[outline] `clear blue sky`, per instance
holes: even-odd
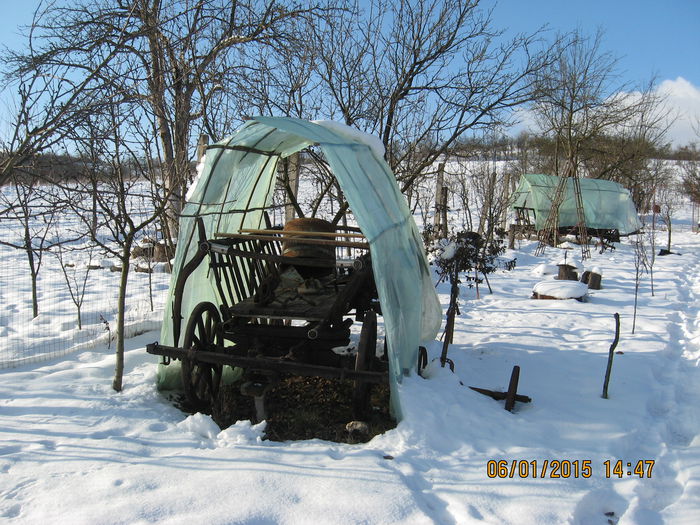
[[[18,31],[17,27],[20,25],[30,25],[33,13],[38,5],[38,1],[28,0],[0,0],[0,44],[6,45],[12,48],[20,46],[23,41],[18,35]]]
[[[493,19],[495,27],[505,29],[511,32],[530,32],[545,24],[555,31],[568,31],[578,27],[592,35],[599,26],[605,30],[604,48],[620,58],[620,65],[627,80],[638,83],[647,80],[654,74],[661,80],[674,79],[681,76],[696,86],[700,86],[700,0],[482,0],[482,6],[487,8],[495,5]],[[30,23],[33,11],[39,2],[35,0],[0,0],[0,43],[15,47],[21,45],[21,40],[16,36],[18,25]]]
[[[599,26],[604,32],[603,49],[612,53],[620,59],[619,64],[625,79],[631,82],[642,82],[656,75],[659,80],[675,80],[679,75],[700,88],[700,0],[483,0],[482,6],[495,6],[493,14],[494,26],[513,32],[531,32],[546,24],[554,31],[568,31],[580,28],[585,33],[594,34]]]

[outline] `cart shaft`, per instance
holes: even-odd
[[[387,372],[367,371],[358,371],[348,368],[340,368],[308,364],[295,361],[272,358],[238,356],[216,352],[201,351],[191,352],[187,349],[153,343],[146,345],[147,353],[178,359],[184,358],[205,363],[234,366],[254,370],[264,370],[303,376],[310,376],[356,380],[367,383],[388,384],[388,376]]]

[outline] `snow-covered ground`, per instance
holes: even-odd
[[[491,275],[492,292],[464,288],[450,357],[455,362],[455,374],[433,362],[426,378],[410,377],[400,389],[406,416],[397,428],[358,446],[316,440],[281,443],[264,440],[264,426],[241,422],[221,432],[208,416],[183,414],[155,390],[156,358],[146,354],[145,345],[159,338],[156,330],[128,340],[124,391],[116,394],[111,388],[114,360],[104,341],[53,360],[0,370],[0,523],[128,524],[150,523],[265,524],[431,523],[450,524],[700,524],[700,236],[687,231],[674,233],[674,255],[657,258],[654,268],[655,295],[651,295],[648,274],[642,279],[635,334],[631,333],[635,282],[634,249],[628,240],[584,263],[603,271],[602,289],[590,293],[587,302],[529,299],[534,285],[543,279],[541,263],[556,263],[562,256],[562,250],[548,248],[544,257],[534,257],[534,243],[522,243],[511,255],[518,258],[516,270]],[[467,389],[467,385],[505,391],[513,365],[521,366],[519,392],[532,398],[508,413],[499,402]],[[614,313],[620,313],[621,329],[607,400],[601,397],[608,352],[614,336]],[[444,307],[450,295],[447,284],[439,288]],[[440,343],[430,349],[432,359],[439,355]],[[633,473],[640,460],[643,477]]]

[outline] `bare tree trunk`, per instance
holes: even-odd
[[[31,277],[32,295],[32,318],[36,318],[38,315],[38,304],[37,277],[37,273],[34,268],[33,263],[33,254],[30,248],[28,253],[30,268]]]
[[[97,236],[98,223],[97,208],[97,190],[98,192],[97,183],[97,179],[93,176],[92,185],[93,190],[92,193],[92,219],[90,227],[91,238],[94,240]]]
[[[448,188],[444,185],[441,190],[441,202],[440,237],[447,237],[449,232],[448,231]]]
[[[507,225],[508,211],[511,192],[511,174],[509,170],[506,170],[505,177],[503,185],[503,190],[504,194],[502,197],[502,202],[503,202],[501,215],[500,226],[501,228],[505,229]]]
[[[128,234],[125,239],[123,246],[121,259],[122,267],[120,278],[118,301],[117,328],[115,373],[112,386],[114,390],[118,392],[122,390],[124,366],[125,317],[125,306],[129,269],[129,262],[132,244],[133,244],[133,234]]]
[[[445,165],[444,163],[440,163],[437,170],[435,189],[435,208],[433,222],[433,229],[434,235],[440,236],[442,231],[441,227],[442,215],[441,207],[443,203],[444,169]]]
[[[496,183],[496,173],[494,170],[489,176],[486,191],[484,198],[483,206],[480,217],[478,232],[483,235],[493,228],[492,221],[492,212],[494,199],[494,195]]]
[[[28,263],[30,271],[32,292],[32,318],[36,318],[38,315],[38,303],[37,280],[38,272],[35,265],[35,260],[32,245],[31,235],[29,229],[28,218],[24,225],[24,235],[25,251],[27,255]]]
[[[294,219],[299,207],[297,199],[299,183],[300,161],[299,153],[296,153],[288,157],[285,167],[285,185],[287,189],[287,197],[285,205],[285,223],[286,223]]]

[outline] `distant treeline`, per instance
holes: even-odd
[[[536,153],[541,156],[555,156],[556,144],[554,138],[524,132],[515,137],[503,135],[487,138],[480,137],[476,138],[470,137],[461,139],[455,149],[455,153],[460,156],[481,158],[485,160],[516,160],[522,152]],[[687,161],[700,161],[700,149],[694,145],[678,147],[673,147],[669,144],[659,148],[649,143],[642,145],[645,150],[645,157],[651,159]],[[618,149],[630,148],[622,138],[611,136],[600,136],[590,148],[597,153]],[[639,144],[634,145],[639,148]]]
[[[54,182],[65,182],[90,178],[109,178],[112,169],[109,163],[67,154],[45,153],[35,156],[15,169],[14,177],[17,182],[27,183],[31,181]],[[453,156],[482,160],[514,161],[525,153],[534,153],[541,157],[555,156],[556,145],[553,139],[528,133],[522,133],[514,138],[503,135],[493,138],[462,138],[452,151]],[[680,161],[700,161],[700,150],[694,146],[686,146],[674,148],[669,145],[660,148],[647,144],[644,156],[649,159],[658,159]],[[596,153],[615,146],[624,150],[625,144],[616,144],[620,139],[613,137],[597,139]],[[139,168],[136,164],[124,166],[133,177],[138,177]],[[148,163],[151,167],[160,165],[157,160],[152,160]],[[606,147],[602,147],[601,141],[606,142]],[[0,153],[0,162],[4,155]],[[194,170],[194,162],[190,167]]]
[[[17,182],[25,184],[33,182],[52,183],[76,181],[90,179],[108,179],[113,169],[109,162],[90,159],[83,157],[66,154],[44,153],[34,156],[14,168],[13,175],[6,183],[11,184]],[[127,169],[127,178],[138,177],[140,170],[136,163],[119,166],[121,170]],[[159,166],[158,160],[150,160],[149,166]],[[1,163],[5,154],[0,154]]]

